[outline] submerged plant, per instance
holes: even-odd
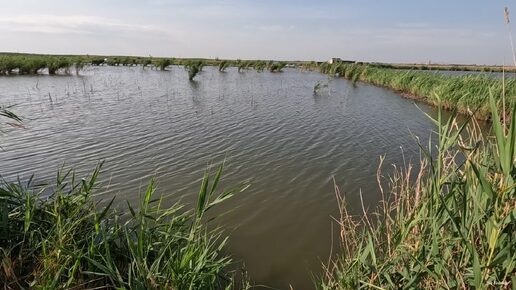
[[[328,87],[328,83],[326,82],[327,83],[320,81],[319,81],[315,84],[313,92],[315,94],[313,95],[318,95],[321,89],[326,88]]]

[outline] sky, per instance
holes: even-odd
[[[510,40],[510,27],[504,23],[503,8],[507,6],[514,10],[512,26],[516,25],[516,0],[434,0],[430,1],[408,0],[300,0],[296,1],[268,0],[90,0],[0,0],[0,51],[58,54],[85,54],[223,58],[291,60],[326,60],[333,57],[352,60],[403,63],[415,63],[513,64]]]

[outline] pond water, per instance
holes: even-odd
[[[25,129],[4,127],[0,137],[0,175],[9,180],[19,177],[26,180],[33,173],[38,181],[52,181],[59,167],[75,168],[80,175],[90,172],[99,160],[105,160],[99,193],[106,196],[116,194],[120,203],[127,199],[134,203],[149,180],[156,176],[159,193],[170,195],[170,202],[181,200],[191,205],[194,201],[203,172],[209,163],[217,164],[226,160],[222,186],[227,188],[245,182],[251,184],[250,188],[219,208],[216,213],[225,213],[215,220],[230,233],[229,253],[244,266],[254,283],[280,289],[313,289],[312,277],[321,274],[322,264],[339,249],[336,233],[336,224],[332,219],[338,212],[333,186],[333,177],[342,192],[346,192],[351,212],[361,213],[360,191],[367,207],[374,208],[379,198],[376,174],[380,155],[386,155],[384,174],[389,174],[393,164],[401,165],[420,158],[414,135],[427,140],[434,126],[422,111],[434,114],[434,109],[401,97],[388,90],[364,84],[353,85],[344,79],[328,79],[323,74],[288,69],[281,73],[247,71],[240,74],[233,68],[222,74],[215,68],[208,67],[190,83],[183,68],[173,67],[166,71],[156,71],[134,67],[88,67],[80,76],[51,76],[47,75],[0,77],[0,105],[17,105],[12,109],[24,118]],[[327,85],[314,95],[314,85],[320,81]]]

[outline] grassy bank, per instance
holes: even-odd
[[[326,274],[323,278],[322,289],[510,289],[515,287],[516,279],[516,193],[515,185],[516,171],[516,117],[506,128],[501,121],[495,101],[492,97],[488,102],[492,115],[492,137],[483,136],[475,121],[460,126],[453,117],[447,122],[439,117],[434,121],[438,127],[436,135],[438,146],[434,147],[421,144],[422,156],[419,172],[412,172],[415,167],[410,166],[399,168],[396,173],[388,178],[389,188],[384,190],[381,186],[382,175],[378,172],[378,181],[384,199],[374,214],[353,217],[347,213],[345,196],[336,189],[341,211],[340,221],[343,255],[336,261],[326,266]],[[516,113],[515,105],[511,115]]]
[[[516,104],[516,79],[511,78],[504,80],[483,75],[465,75],[453,76],[434,73],[426,73],[418,71],[392,69],[363,64],[336,64],[332,65],[324,64],[319,66],[321,72],[334,76],[339,75],[354,82],[361,81],[392,89],[401,93],[408,97],[414,98],[436,106],[438,105],[450,110],[455,109],[464,114],[472,114],[481,119],[490,119],[490,112],[488,99],[490,95],[494,96],[496,101],[501,101],[501,96],[506,95],[505,110],[503,110],[503,103],[499,102],[500,112],[509,112],[509,108]]]
[[[374,65],[380,66],[386,68],[402,69],[417,70],[432,70],[455,71],[462,71],[485,72],[500,72],[504,71],[509,72],[516,72],[516,67],[512,66],[506,67],[491,65],[476,65],[454,64],[419,64],[415,63],[411,64],[407,63],[406,64],[400,63],[378,63]]]
[[[100,172],[100,165],[87,179],[77,179],[72,171],[58,173],[55,183],[47,186],[39,186],[30,181],[24,184],[3,182],[0,187],[0,281],[3,289],[196,289],[230,289],[235,286],[229,271],[232,261],[223,251],[226,239],[220,232],[206,230],[204,216],[210,208],[231,197],[244,188],[219,192],[217,188],[222,169],[211,175],[207,172],[203,179],[195,211],[186,211],[181,204],[166,207],[162,198],[156,195],[155,182],[150,182],[138,205],[129,205],[114,208],[115,199],[101,204],[94,200],[97,178]]]

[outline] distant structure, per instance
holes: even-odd
[[[328,62],[329,64],[340,63],[356,63],[355,61],[349,60],[343,60],[340,58],[331,58]]]
[[[332,64],[341,62],[343,61],[339,58],[332,58],[327,62],[330,64]]]

